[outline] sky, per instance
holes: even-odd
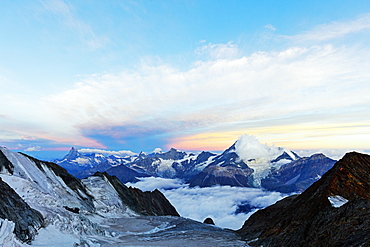
[[[111,150],[151,151],[156,148],[169,149],[222,151],[231,145],[243,134],[255,135],[261,143],[289,148],[293,150],[330,149],[370,149],[370,69],[370,1],[341,1],[298,1],[186,0],[104,1],[90,0],[72,1],[54,0],[26,1],[0,1],[0,145],[41,158],[60,157],[72,147]]]

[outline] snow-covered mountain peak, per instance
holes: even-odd
[[[72,147],[69,152],[63,159],[70,160],[74,160],[81,156],[82,155],[78,152],[77,148],[73,147]]]

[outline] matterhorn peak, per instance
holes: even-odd
[[[73,147],[72,147],[68,153],[64,158],[65,159],[69,160],[73,160],[80,156],[80,153],[79,153],[77,148]]]

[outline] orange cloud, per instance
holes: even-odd
[[[255,136],[261,143],[294,149],[306,149],[329,148],[335,149],[346,148],[356,148],[369,149],[370,127],[370,123],[347,123],[329,124],[307,123],[308,124],[285,125],[279,126],[250,128],[229,132],[207,133],[203,133],[185,136],[172,140],[166,147],[174,147],[183,150],[195,150],[223,151],[234,143],[240,135],[247,134]]]

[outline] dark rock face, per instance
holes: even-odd
[[[370,156],[353,152],[347,154],[316,182],[301,194],[286,198],[269,207],[258,211],[249,218],[238,232],[247,243],[252,246],[370,246],[370,176]],[[330,204],[329,197],[339,196],[346,199],[346,203],[338,205]]]
[[[215,224],[212,218],[206,218],[203,222],[203,223],[212,225],[216,225]]]
[[[147,177],[151,176],[145,173],[140,173],[134,170],[129,168],[124,165],[120,165],[120,166],[113,167],[105,171],[110,175],[115,176],[123,183],[132,182],[137,182],[140,180],[136,178],[138,177]]]
[[[329,158],[322,154],[315,154],[309,157],[300,158],[290,163],[284,165],[279,168],[281,169],[274,170],[265,178],[261,180],[261,186],[266,189],[273,191],[277,191],[285,193],[296,192],[302,192],[306,189],[312,184],[320,178],[326,172],[333,166],[336,161]]]
[[[194,186],[205,187],[209,187],[217,185],[222,185],[220,186],[227,185],[231,186],[248,187],[253,187],[253,181],[250,175],[253,173],[253,170],[249,168],[247,169],[243,169],[235,167],[229,166],[225,167],[213,165],[209,165],[211,166],[206,167],[202,172],[192,178],[188,182],[190,187],[196,187]]]
[[[144,192],[139,189],[135,188],[128,187],[121,183],[119,179],[106,173],[101,173],[97,172],[94,176],[99,176],[104,178],[108,180],[112,185],[118,193],[123,203],[123,204],[127,205],[130,209],[136,212],[141,215],[148,216],[152,215],[155,216],[162,216],[167,215],[176,216],[180,216],[176,210],[173,206],[165,197],[160,191],[156,189],[152,192]]]
[[[44,221],[42,216],[40,212],[31,208],[11,187],[0,178],[0,218],[12,220],[15,224],[15,228],[14,232],[17,238],[24,242],[30,243],[30,241],[34,239],[34,237],[37,233],[38,229],[44,225]]]
[[[175,160],[179,160],[184,158],[187,154],[184,152],[179,151],[173,148],[171,148],[168,152],[155,154],[156,157],[168,160],[170,159]]]
[[[284,160],[289,160],[293,161],[293,159],[289,154],[284,151],[282,154],[275,159],[271,161],[271,163],[280,161],[281,160],[286,159]],[[295,159],[299,159],[300,158],[295,152],[291,151],[292,155],[293,154]]]
[[[216,185],[225,185],[245,187],[253,187],[253,179],[252,177],[253,169],[249,168],[244,162],[239,159],[238,155],[234,152],[235,144],[220,155],[214,158],[213,162],[197,175],[196,175],[187,181],[190,187],[196,187],[194,186],[204,187],[208,187]]]
[[[1,150],[0,153],[0,172],[3,173],[7,173],[11,175],[13,175],[14,170],[14,166],[8,159]]]
[[[246,214],[252,212],[254,210],[263,208],[264,207],[256,206],[252,206],[249,202],[245,201],[246,202],[241,202],[240,204],[236,205],[237,207],[234,213],[236,215],[240,213],[242,213]]]
[[[203,151],[196,157],[195,161],[194,159],[190,159],[179,162],[174,162],[172,166],[176,170],[177,174],[177,178],[181,178],[182,179],[187,180],[200,173],[200,171],[196,169],[196,166],[200,164],[204,163],[208,161],[210,157],[213,157],[217,155],[215,154],[207,151]]]

